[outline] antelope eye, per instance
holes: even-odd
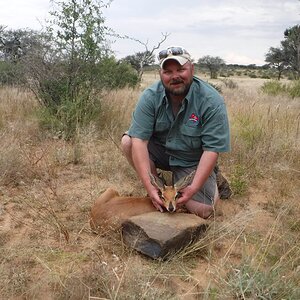
[[[177,199],[181,197],[181,193],[179,192],[177,192],[175,196],[175,199]]]
[[[158,191],[158,194],[162,201],[163,200],[164,202],[165,199],[161,191]]]

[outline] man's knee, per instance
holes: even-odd
[[[124,134],[121,140],[121,146],[120,144],[122,152],[127,156],[130,154],[131,154],[132,144],[131,137],[126,134]]]
[[[205,219],[212,215],[213,211],[214,213],[216,203],[212,205],[204,204],[194,200],[189,200],[185,205],[187,209],[189,212],[199,216],[200,217]]]
[[[211,206],[203,210],[199,210],[197,213],[197,215],[203,218],[204,219],[206,219],[210,217],[213,213],[215,209],[214,210],[214,206]]]

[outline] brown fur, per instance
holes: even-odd
[[[91,210],[90,221],[91,228],[96,231],[100,228],[106,225],[119,225],[125,220],[133,216],[142,214],[144,213],[156,211],[155,207],[154,207],[150,198],[148,197],[121,197],[115,189],[108,188],[95,202]]]
[[[149,212],[157,211],[149,197],[121,197],[115,189],[108,188],[95,202],[91,210],[90,221],[91,228],[95,231],[97,231],[102,227],[106,225],[119,225],[124,221],[133,216],[140,215]],[[167,186],[159,177],[149,174],[151,182],[161,193],[161,199],[166,210],[171,212],[175,212],[177,199],[176,198],[177,192],[188,185],[191,181],[194,175],[194,171],[192,173],[182,178],[173,186]]]

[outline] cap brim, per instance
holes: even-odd
[[[169,60],[175,60],[181,65],[187,64],[186,63],[190,60],[181,56],[169,56],[167,57],[166,58],[162,60],[160,64],[161,68],[163,68],[164,63]]]

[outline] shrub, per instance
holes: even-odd
[[[12,85],[19,84],[23,82],[24,82],[24,76],[21,68],[19,64],[12,63],[3,61],[0,61],[0,84],[3,85]]]
[[[271,77],[270,76],[266,74],[262,74],[261,77],[263,79],[271,79]]]
[[[299,295],[299,290],[297,287],[296,283],[291,280],[288,276],[282,276],[281,270],[262,271],[257,268],[252,266],[248,263],[244,263],[239,266],[235,267],[228,275],[228,284],[230,287],[231,292],[235,299],[298,299]]]
[[[298,97],[300,97],[300,80],[294,81],[291,84],[287,85],[284,84],[279,82],[280,81],[276,81],[272,80],[274,81],[265,82],[261,88],[263,92],[269,95],[275,96],[281,94],[286,94],[293,98]]]
[[[257,75],[254,73],[250,73],[249,76],[251,78],[257,78]]]
[[[108,57],[103,59],[93,67],[90,67],[90,78],[86,78],[88,73],[83,69],[89,68],[88,64],[81,64],[82,74],[73,78],[67,73],[68,66],[62,63],[52,66],[52,70],[47,74],[47,71],[44,72],[44,78],[39,78],[39,83],[35,89],[35,92],[42,106],[39,117],[42,127],[51,131],[55,134],[66,139],[70,139],[74,137],[77,129],[88,125],[92,122],[97,122],[101,109],[101,91],[122,88],[126,86],[133,87],[138,83],[138,77],[136,72],[131,66],[126,63],[118,63],[114,57]]]
[[[31,52],[23,61],[27,68],[28,84],[37,97],[43,108],[41,114],[41,121],[44,126],[52,129],[56,132],[60,132],[62,137],[69,139],[75,135],[77,129],[90,123],[98,118],[101,106],[100,95],[106,90],[121,88],[127,86],[134,87],[138,81],[137,73],[127,64],[117,62],[115,58],[109,55],[111,51],[106,42],[106,33],[111,33],[109,28],[104,26],[103,7],[101,1],[79,1],[65,0],[57,3],[50,13],[52,17],[41,39],[40,47]]]
[[[271,81],[265,82],[261,88],[263,92],[269,95],[275,96],[281,94],[279,93],[284,93],[286,90],[286,86],[278,81],[272,80],[274,81]]]
[[[98,80],[98,87],[102,87],[110,89],[123,88],[126,86],[133,87],[137,86],[138,80],[138,75],[136,71],[131,67],[131,65],[125,62],[117,62],[114,57],[107,57],[98,64],[95,72],[96,72]]]
[[[298,81],[294,81],[288,88],[288,93],[292,98],[299,97],[300,97],[300,80],[296,80]]]
[[[240,165],[235,165],[230,178],[231,187],[234,195],[243,195],[247,192],[248,188],[248,184],[247,173],[246,168]]]
[[[225,84],[225,86],[231,89],[238,88],[238,84],[234,81],[231,79],[225,79],[221,81]]]
[[[58,108],[64,101],[67,97],[68,93],[68,78],[65,76],[57,74],[57,76],[49,77],[48,76],[44,79],[41,79],[39,83],[39,87],[36,92],[39,100],[41,104],[47,108],[51,109],[54,112],[56,112]]]
[[[92,122],[97,120],[101,110],[101,106],[100,99],[97,99],[95,96],[87,101],[84,96],[79,96],[75,101],[66,99],[59,104],[54,107],[45,107],[40,110],[39,115],[40,125],[45,129],[50,130],[54,134],[59,137],[63,138],[67,140],[72,139],[75,135],[78,128],[87,126]]]

